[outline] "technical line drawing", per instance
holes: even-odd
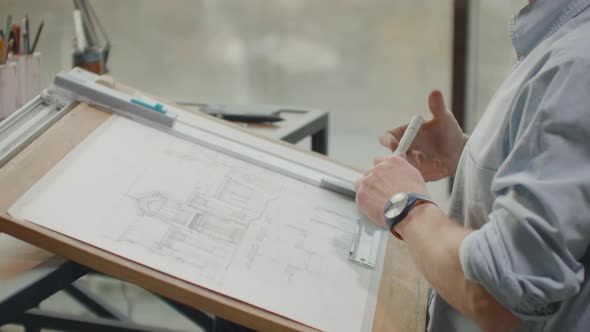
[[[159,219],[168,222],[176,224],[185,225],[186,223],[191,217],[193,213],[189,210],[183,207],[181,203],[172,201],[168,196],[163,193],[158,191],[146,193],[136,196],[129,196],[135,200],[136,206],[138,211],[138,215],[143,216],[147,216]]]
[[[349,250],[355,230],[358,218],[353,215],[347,215],[322,206],[316,206],[313,211],[313,215],[310,219],[310,221],[316,224],[329,229],[331,231],[335,232],[340,235],[335,237],[332,240],[334,245],[342,250]]]
[[[250,248],[248,251],[246,264],[245,266],[247,270],[251,270],[254,263],[254,262],[259,255],[260,250],[261,248],[259,244],[258,243],[254,243]]]
[[[301,269],[300,267],[294,265],[288,264],[285,268],[285,272],[287,275],[287,282],[290,283],[292,282],[296,275]]]
[[[195,185],[193,192],[183,203],[160,190],[135,193],[135,188],[130,188],[125,197],[133,203],[138,218],[118,237],[117,241],[131,243],[144,247],[153,252],[185,262],[198,269],[211,269],[211,264],[221,268],[229,268],[234,254],[251,222],[262,218],[270,203],[279,197],[281,186],[275,184],[267,185],[238,168],[227,168],[224,176],[216,188],[207,188],[208,193],[202,189],[203,184]],[[150,226],[160,230],[146,235],[141,226],[146,222],[145,218],[149,218]],[[134,187],[142,185],[135,182]]]
[[[356,225],[356,220],[355,216],[347,215],[341,213],[325,207],[321,206],[314,206],[314,216],[310,219],[315,222],[342,232],[348,233],[352,233],[355,231],[346,226]]]

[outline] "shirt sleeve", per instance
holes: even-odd
[[[494,297],[514,314],[524,320],[545,320],[558,310],[562,302],[574,296],[579,290],[584,277],[584,265],[580,262],[585,255],[590,239],[590,65],[587,60],[574,60],[543,68],[521,88],[512,106],[506,138],[506,157],[492,181],[494,203],[486,224],[466,237],[461,244],[459,252],[461,265],[467,278],[479,283]]]

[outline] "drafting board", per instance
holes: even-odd
[[[13,220],[5,217],[0,229],[34,244],[111,275],[129,281],[176,300],[219,315],[247,326],[262,330],[291,329],[306,329],[305,326],[264,311],[146,268],[100,250],[26,222]],[[92,132],[110,116],[106,113],[81,106],[63,119],[14,160],[0,171],[0,185],[8,190],[1,197],[1,206],[4,211],[80,141]],[[397,241],[392,241],[388,249],[374,324],[374,330],[422,330],[424,325],[424,285],[410,262],[404,247]]]

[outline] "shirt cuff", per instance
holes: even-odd
[[[526,276],[519,276],[510,269],[509,260],[501,234],[495,222],[489,222],[481,228],[471,233],[463,239],[459,249],[460,263],[466,278],[481,285],[501,304],[519,318],[526,321],[537,320],[546,320],[559,310],[560,302],[548,303],[541,297],[527,293],[523,284],[527,283]]]

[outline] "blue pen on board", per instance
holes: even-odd
[[[136,104],[147,108],[164,114],[167,113],[167,110],[165,109],[163,104],[157,103],[153,104],[153,105],[144,101],[137,99],[133,98],[135,99],[131,99],[131,102]]]

